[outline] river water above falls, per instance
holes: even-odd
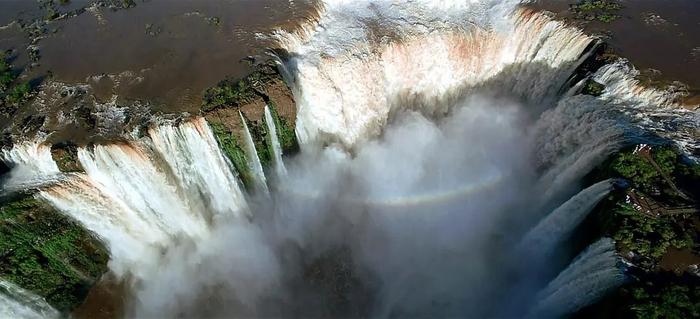
[[[282,155],[277,138],[270,138],[274,167],[262,167],[251,138],[242,141],[257,184],[247,192],[204,118],[196,117],[180,123],[165,121],[151,127],[143,137],[125,137],[125,142],[78,148],[82,173],[61,174],[42,140],[30,139],[2,152],[4,161],[14,166],[4,186],[36,185],[37,195],[99,236],[111,251],[110,270],[127,283],[126,317],[458,317],[557,317],[567,315],[599,299],[626,279],[611,239],[600,239],[575,258],[564,253],[563,245],[597,202],[613,191],[620,181],[606,180],[585,188],[580,184],[583,176],[621,146],[635,142],[670,140],[691,155],[699,146],[691,134],[698,128],[698,114],[675,107],[669,93],[641,88],[632,77],[634,70],[621,60],[588,75],[607,87],[600,97],[579,94],[583,79],[573,75],[595,47],[595,39],[537,13],[519,9],[519,1],[357,1],[327,0],[317,5],[318,14],[293,32],[280,30],[263,35],[285,51],[278,64],[297,102],[296,133],[302,150],[294,156]],[[268,129],[274,132],[270,111],[265,109]]]

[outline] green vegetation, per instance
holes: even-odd
[[[235,125],[239,123],[237,111],[241,111],[243,115],[256,149],[257,155],[263,167],[268,167],[273,163],[274,152],[270,132],[264,118],[258,119],[251,119],[245,116],[252,114],[261,115],[264,105],[268,105],[275,125],[277,129],[277,134],[283,154],[292,154],[299,150],[293,124],[278,114],[276,99],[287,102],[289,92],[275,66],[272,62],[255,65],[252,73],[241,79],[228,78],[220,82],[215,86],[206,90],[203,95],[202,112],[206,114],[222,150],[232,162],[246,188],[251,189],[253,177],[249,169],[245,154],[245,147],[241,128]]]
[[[678,180],[682,180],[700,178],[700,169],[695,165],[690,165],[684,162],[681,157],[673,148],[667,147],[659,147],[652,150],[650,156],[643,151],[638,153],[630,152],[623,152],[616,155],[612,160],[610,164],[611,173],[629,180],[633,183],[634,187],[646,193],[663,196],[665,199],[678,200],[684,194],[679,194],[679,190],[674,185]]]
[[[51,7],[49,7],[48,9],[47,7],[47,12],[46,17],[45,15],[46,20],[53,20],[59,17],[59,14],[57,10]]]
[[[24,196],[0,205],[0,276],[24,288],[32,291],[46,298],[49,303],[61,311],[67,311],[74,308],[82,302],[90,289],[106,270],[108,255],[104,246],[79,225],[48,207],[31,196]]]
[[[136,2],[133,0],[122,0],[121,2],[122,8],[129,8],[134,7],[136,6]]]
[[[582,94],[591,95],[596,97],[602,95],[603,91],[605,90],[605,86],[604,85],[593,80],[589,79],[585,84],[582,91]]]
[[[623,8],[617,1],[611,0],[585,0],[570,6],[570,10],[576,19],[591,21],[597,21],[607,23],[614,21],[621,17],[615,13]]]
[[[213,26],[220,26],[221,24],[221,20],[219,17],[215,17],[209,17],[205,18],[206,22]]]
[[[296,136],[294,125],[287,122],[287,120],[281,117],[278,113],[274,102],[270,101],[268,104],[276,128],[280,146],[284,154],[293,154],[297,152],[299,148],[298,142]]]
[[[0,55],[0,100],[1,104],[17,105],[26,101],[31,94],[32,88],[28,82],[17,83],[17,78],[7,60],[7,52],[2,52]]]
[[[681,261],[676,267],[674,260],[665,258],[671,248],[698,255],[698,210],[696,194],[687,195],[700,184],[700,167],[685,160],[673,147],[639,147],[615,154],[597,172],[596,179],[615,177],[622,177],[630,182],[630,189],[612,195],[598,207],[602,234],[614,238],[622,255],[637,267],[631,269],[635,281],[624,286],[613,304],[623,316],[642,319],[663,318],[700,318],[700,286],[697,278],[689,274],[681,276],[661,270],[660,263],[664,260],[664,269],[685,269]]]
[[[56,163],[58,167],[61,172],[84,172],[84,170],[78,159],[77,146],[73,144],[69,143],[62,143],[60,144],[54,144],[51,151],[52,157]]]
[[[205,112],[211,111],[220,107],[228,106],[239,107],[249,103],[257,97],[262,98],[266,103],[268,99],[266,93],[265,85],[280,77],[272,63],[268,63],[257,66],[255,71],[242,79],[227,78],[220,82],[215,86],[206,90],[203,95],[203,106],[202,110]]]
[[[255,87],[246,79],[234,80],[230,79],[226,79],[215,86],[206,90],[204,94],[203,111],[210,111],[223,106],[234,106],[238,107],[250,102],[258,96]]]
[[[254,185],[254,177],[249,168],[244,149],[239,143],[235,135],[221,123],[209,123],[221,149],[223,152],[231,162],[238,173],[241,180],[247,189],[251,189]]]
[[[18,104],[22,102],[27,99],[27,98],[31,92],[31,87],[28,82],[22,82],[10,90],[5,97],[5,101],[10,104]]]
[[[98,0],[94,1],[94,3],[99,6],[109,8],[113,10],[127,9],[137,6],[136,1],[132,0]]]
[[[700,286],[697,278],[692,278],[689,276],[677,276],[670,274],[663,274],[645,281],[623,288],[623,293],[628,301],[627,317],[642,319],[679,319],[700,318]]]
[[[264,168],[272,164],[274,152],[270,133],[264,120],[260,121],[251,121],[246,119],[251,135],[255,145],[258,156]],[[277,134],[283,154],[293,154],[298,150],[298,146],[294,129],[288,125],[286,120],[280,117],[277,112],[274,102],[270,101],[268,106],[277,130]]]
[[[681,249],[693,248],[695,233],[693,222],[695,204],[677,185],[677,180],[700,179],[700,174],[696,174],[697,168],[684,162],[679,154],[671,147],[659,147],[655,148],[644,148],[618,153],[604,165],[603,175],[611,177],[621,177],[631,182],[631,189],[624,194],[613,196],[604,204],[608,213],[605,220],[604,227],[606,234],[616,240],[621,250],[632,252],[640,257],[640,266],[646,269],[653,270],[670,247]]]
[[[269,166],[272,162],[273,153],[271,149],[271,145],[272,144],[268,143],[269,138],[269,134],[268,129],[264,122],[265,121],[251,121],[244,115],[245,120],[249,130],[256,149],[257,155],[263,167]]]
[[[7,61],[5,52],[0,52],[0,96],[3,96],[5,91],[9,88],[10,84],[15,80],[15,75],[14,75],[8,62]]]
[[[662,216],[651,216],[638,211],[631,204],[620,202],[612,212],[613,216],[609,228],[613,230],[611,234],[622,250],[632,252],[644,258],[639,261],[641,267],[653,269],[670,247],[684,249],[693,247],[693,223],[690,214]]]

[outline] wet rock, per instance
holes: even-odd
[[[268,165],[273,161],[268,137],[270,133],[264,120],[264,109],[268,106],[275,124],[283,154],[290,155],[298,152],[298,145],[294,129],[296,107],[292,92],[286,84],[273,61],[255,64],[256,58],[250,57],[245,61],[253,65],[253,71],[243,78],[229,78],[220,82],[215,86],[205,91],[201,112],[210,124],[221,149],[233,164],[246,187],[253,184],[245,157],[244,146],[244,127],[241,116],[245,119],[255,146],[257,155],[264,167]]]
[[[149,23],[145,25],[145,34],[153,37],[159,36],[162,31],[162,28],[158,26],[153,26],[155,25]]]
[[[8,173],[9,173],[10,169],[9,165],[8,165],[2,161],[0,161],[0,182],[1,182],[4,175]]]
[[[65,143],[54,144],[51,149],[52,157],[59,167],[60,171],[65,172],[83,172],[84,170],[79,161],[77,153],[78,149],[77,145],[70,142],[63,142]]]
[[[45,121],[46,117],[43,115],[32,115],[23,119],[20,125],[21,131],[26,136],[30,136],[35,134],[39,132]]]
[[[605,86],[602,84],[595,81],[591,79],[589,79],[584,86],[582,90],[582,94],[590,95],[594,96],[598,96],[602,95],[603,91],[605,90]]]

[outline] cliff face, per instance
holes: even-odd
[[[242,122],[242,117],[246,122],[256,147],[257,154],[264,167],[272,162],[272,152],[269,141],[269,131],[265,122],[264,109],[269,106],[273,118],[282,150],[286,154],[292,154],[299,150],[294,129],[295,125],[296,109],[294,98],[292,92],[283,79],[274,62],[268,61],[254,66],[251,73],[240,79],[225,79],[213,87],[205,91],[202,109],[202,113],[212,128],[222,149],[227,156],[231,160],[245,185],[249,187],[251,182],[251,178],[245,158],[243,141],[245,128]]]
[[[98,283],[106,272],[110,254],[104,245],[83,227],[37,199],[30,192],[0,197],[0,276],[43,297],[58,310],[68,312],[83,304],[92,288]],[[295,153],[298,148],[294,131],[295,106],[293,96],[273,62],[268,61],[253,66],[250,74],[240,79],[227,78],[204,92],[201,113],[211,125],[222,149],[236,167],[244,184],[249,185],[250,178],[242,145],[244,131],[242,117],[246,120],[263,165],[269,165],[273,157],[269,139],[269,132],[264,112],[266,106],[270,108],[282,149],[287,154]],[[52,144],[51,153],[60,170],[67,173],[83,171],[77,157],[77,146],[102,142],[75,128],[68,127],[63,131],[53,131],[47,142]],[[9,147],[19,135],[5,137],[2,147]],[[8,173],[12,168],[0,161],[0,176]],[[81,309],[88,309],[96,301],[88,299]],[[32,136],[41,130],[29,130],[22,136]],[[117,139],[124,138],[117,134],[112,138]],[[182,114],[175,117],[187,117],[190,115]],[[78,133],[70,133],[71,128]],[[146,121],[139,125],[148,125]]]
[[[0,204],[0,277],[12,282],[45,298],[52,306],[61,311],[67,311],[76,307],[82,303],[91,287],[96,283],[107,270],[108,253],[104,245],[82,227],[26,193]]]
[[[539,0],[526,5],[536,11],[548,11],[554,18],[583,29],[588,34],[595,35],[607,44],[609,52],[629,60],[639,71],[638,80],[646,87],[675,91],[680,93],[679,103],[692,111],[700,105],[700,75],[696,72],[687,72],[700,68],[700,39],[697,35],[697,19],[694,15],[700,7],[697,1],[689,0],[678,0],[671,3],[656,1],[638,1],[633,3],[617,0],[587,0],[577,1]]]

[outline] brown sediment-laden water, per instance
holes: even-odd
[[[691,166],[700,154],[698,113],[683,107],[683,96],[659,83],[640,81],[643,63],[624,59],[612,33],[593,35],[595,23],[563,18],[524,7],[521,0],[488,0],[156,1],[41,1],[36,8],[16,4],[17,18],[1,30],[15,78],[3,108],[5,131],[11,140],[2,149],[2,195],[22,194],[27,202],[1,203],[2,225],[41,224],[23,208],[34,205],[69,220],[88,235],[55,231],[49,242],[40,234],[24,235],[33,248],[19,257],[1,260],[14,268],[0,268],[0,301],[10,306],[0,314],[72,314],[78,318],[105,317],[497,317],[554,318],[571,316],[619,291],[632,279],[643,283],[659,269],[687,273],[694,259],[692,217],[695,194],[687,191],[700,180]],[[92,267],[102,280],[81,276],[82,249],[73,249],[75,237],[92,239],[100,262]],[[74,280],[62,286],[21,276],[41,266],[45,256],[48,268]],[[613,26],[634,13],[620,6],[613,16],[593,16]],[[28,292],[5,283],[5,277],[35,288]],[[31,92],[22,96],[21,81],[32,81]],[[601,38],[610,40],[610,51],[599,51]],[[606,228],[591,220],[601,217],[616,227]],[[647,14],[646,25],[662,20]]]
[[[619,1],[613,3],[620,3],[620,9],[609,13],[618,17],[612,21],[577,19],[570,8],[577,1],[539,0],[528,5],[537,10],[545,10],[553,12],[559,17],[581,27],[589,33],[599,35],[617,55],[629,59],[641,73],[640,77],[646,85],[663,87],[671,85],[679,86],[689,92],[685,100],[688,105],[697,105],[700,98],[700,72],[694,72],[689,70],[700,70],[700,18],[700,2],[693,0],[681,0],[659,1],[653,0]]]
[[[250,62],[269,59],[266,50],[272,43],[263,36],[278,28],[291,29],[306,20],[312,6],[304,1],[232,1],[218,0],[192,1],[134,1],[134,6],[122,7],[122,2],[74,0],[65,5],[53,4],[50,9],[41,2],[9,0],[3,3],[3,26],[0,30],[0,45],[5,50],[21,80],[31,81],[38,88],[40,98],[10,114],[5,110],[0,128],[14,132],[33,131],[43,123],[43,131],[66,131],[58,140],[80,139],[89,142],[90,137],[82,137],[74,131],[92,131],[93,123],[96,119],[85,119],[91,114],[143,119],[153,114],[197,113],[202,106],[202,92],[227,77],[237,78],[251,72]],[[53,21],[46,18],[48,9],[59,13]],[[139,125],[134,123],[120,123],[132,127]],[[126,115],[122,108],[130,108]]]

